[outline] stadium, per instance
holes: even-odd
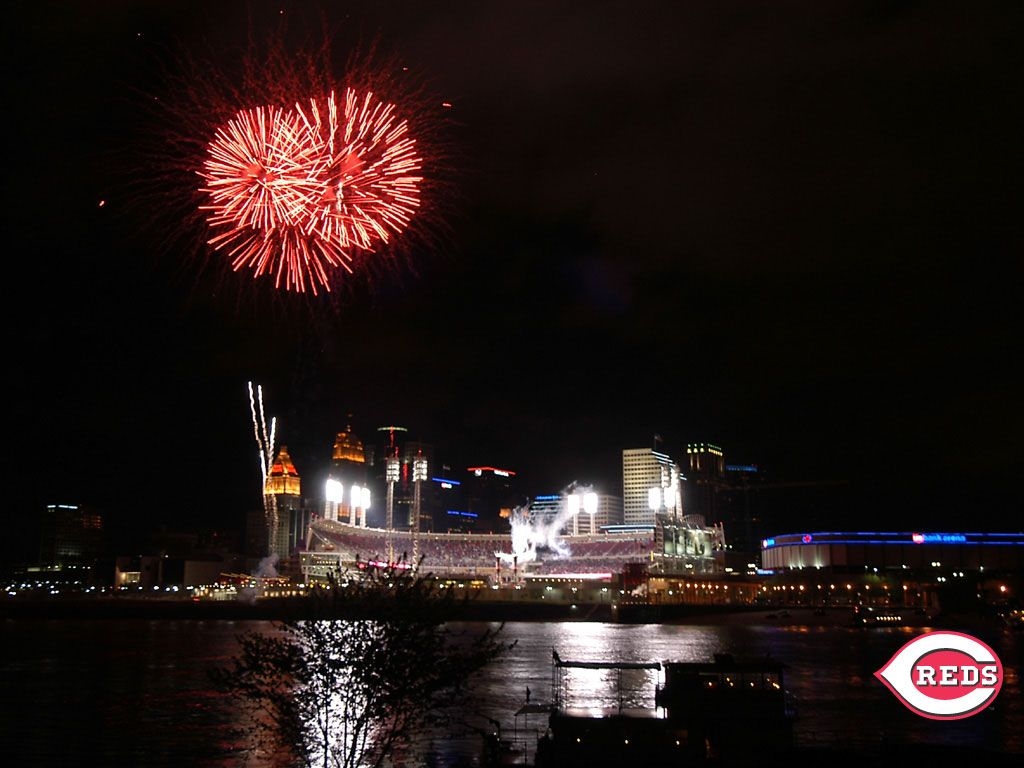
[[[306,547],[299,560],[305,583],[323,582],[330,574],[389,564],[419,564],[421,571],[444,579],[471,581],[493,587],[510,587],[539,578],[556,578],[586,581],[609,581],[628,571],[666,574],[709,575],[722,572],[719,555],[725,548],[721,526],[707,526],[702,517],[694,515],[659,521],[653,525],[609,525],[596,534],[574,535],[521,518],[512,520],[509,534],[436,533],[372,528],[326,519],[317,519],[309,525]]]

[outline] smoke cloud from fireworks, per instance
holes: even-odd
[[[561,500],[557,514],[551,518],[532,520],[530,516],[529,505],[520,506],[514,510],[510,520],[511,526],[512,552],[495,552],[495,556],[505,563],[511,564],[516,561],[519,565],[538,559],[538,549],[551,551],[557,559],[571,556],[571,550],[562,537],[562,530],[572,519],[573,514],[568,503],[568,493],[586,493],[594,490],[589,486],[574,486],[566,489],[561,495]]]

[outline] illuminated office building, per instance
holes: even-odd
[[[42,517],[39,562],[44,566],[92,565],[103,553],[103,519],[99,513],[80,505],[48,504],[45,509]]]
[[[267,480],[266,493],[272,500],[277,519],[276,528],[272,538],[270,551],[283,561],[304,542],[306,529],[310,521],[310,511],[304,507],[301,492],[301,479],[288,452],[287,446],[282,445],[271,467]]]
[[[709,443],[692,443],[687,446],[688,467],[685,486],[684,505],[688,513],[702,515],[707,521],[718,521],[722,518],[720,494],[728,488],[724,452],[720,447]]]
[[[629,525],[653,525],[658,515],[681,513],[680,494],[681,477],[679,467],[668,455],[649,448],[623,449],[622,455],[623,507],[623,523]],[[658,494],[657,502],[652,504],[655,488]]]
[[[325,494],[324,517],[331,520],[340,520],[356,525],[366,526],[366,517],[372,497],[367,484],[367,460],[362,440],[352,430],[349,424],[345,431],[337,433],[333,447]]]
[[[476,523],[478,532],[506,532],[510,530],[510,519],[512,512],[522,501],[517,492],[515,478],[517,473],[511,470],[486,466],[467,467],[464,483],[468,511],[477,514]]]

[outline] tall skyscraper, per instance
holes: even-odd
[[[333,447],[328,479],[324,515],[325,519],[331,519],[366,526],[366,515],[371,501],[367,483],[367,469],[366,456],[362,440],[352,430],[349,424],[345,431],[337,433]]]
[[[536,496],[529,502],[528,513],[531,524],[549,526],[557,519],[561,520],[559,532],[563,535],[585,535],[600,532],[602,526],[619,525],[623,523],[622,498],[593,492],[593,521],[585,498],[589,491],[581,492],[566,492]],[[572,495],[576,495],[576,501],[570,500]]]
[[[467,509],[461,481],[450,478],[451,468],[442,465],[441,470],[446,476],[430,476],[430,483],[424,487],[424,502],[426,510],[433,516],[432,530],[443,532],[456,532],[471,533],[476,531],[477,515]]]
[[[597,510],[594,517],[596,527],[599,531],[602,526],[611,526],[623,524],[624,520],[623,513],[623,500],[621,497],[604,494],[598,494],[598,503]]]
[[[680,474],[679,466],[666,454],[647,448],[623,449],[622,456],[623,498],[623,522],[628,525],[654,524],[658,514],[679,514]]]
[[[516,472],[511,470],[487,466],[467,467],[464,485],[469,511],[477,515],[476,522],[479,532],[503,532],[509,530],[511,513],[522,501],[517,492],[515,480]]]
[[[692,443],[687,446],[687,456],[689,463],[687,475],[685,506],[688,513],[703,515],[709,523],[721,520],[721,505],[720,494],[728,488],[726,479],[724,451],[718,446],[708,443]]]
[[[282,445],[272,465],[267,479],[266,488],[267,495],[272,497],[277,519],[276,529],[272,535],[270,551],[284,561],[303,542],[306,528],[309,522],[310,514],[302,502],[300,477],[288,452],[287,446]]]
[[[40,543],[39,564],[46,566],[85,565],[92,566],[103,553],[103,522],[102,515],[95,511],[79,505],[48,504],[43,512]]]

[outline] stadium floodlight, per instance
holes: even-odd
[[[583,498],[583,507],[586,513],[588,513],[590,517],[590,534],[593,535],[596,533],[595,528],[595,516],[598,506],[598,495],[594,492],[587,492]]]
[[[337,480],[331,478],[326,481],[325,490],[325,497],[327,502],[326,517],[337,522],[338,516],[338,507],[343,501],[343,485]]]
[[[325,494],[327,501],[334,503],[341,503],[343,500],[343,485],[338,481],[334,479],[329,479],[326,481]]]
[[[357,485],[353,485],[350,490],[349,516],[350,524],[354,526],[359,524],[358,512],[357,511],[361,501],[362,495],[362,491],[361,487]],[[365,514],[362,518],[365,526]]]
[[[568,496],[568,508],[570,515],[574,517],[578,514],[580,507],[580,497],[578,493],[573,493]]]
[[[426,481],[427,477],[427,473],[428,463],[426,458],[419,456],[413,461],[413,482],[419,482]]]
[[[648,505],[649,509],[655,512],[661,508],[662,490],[660,487],[650,487],[648,494]]]

